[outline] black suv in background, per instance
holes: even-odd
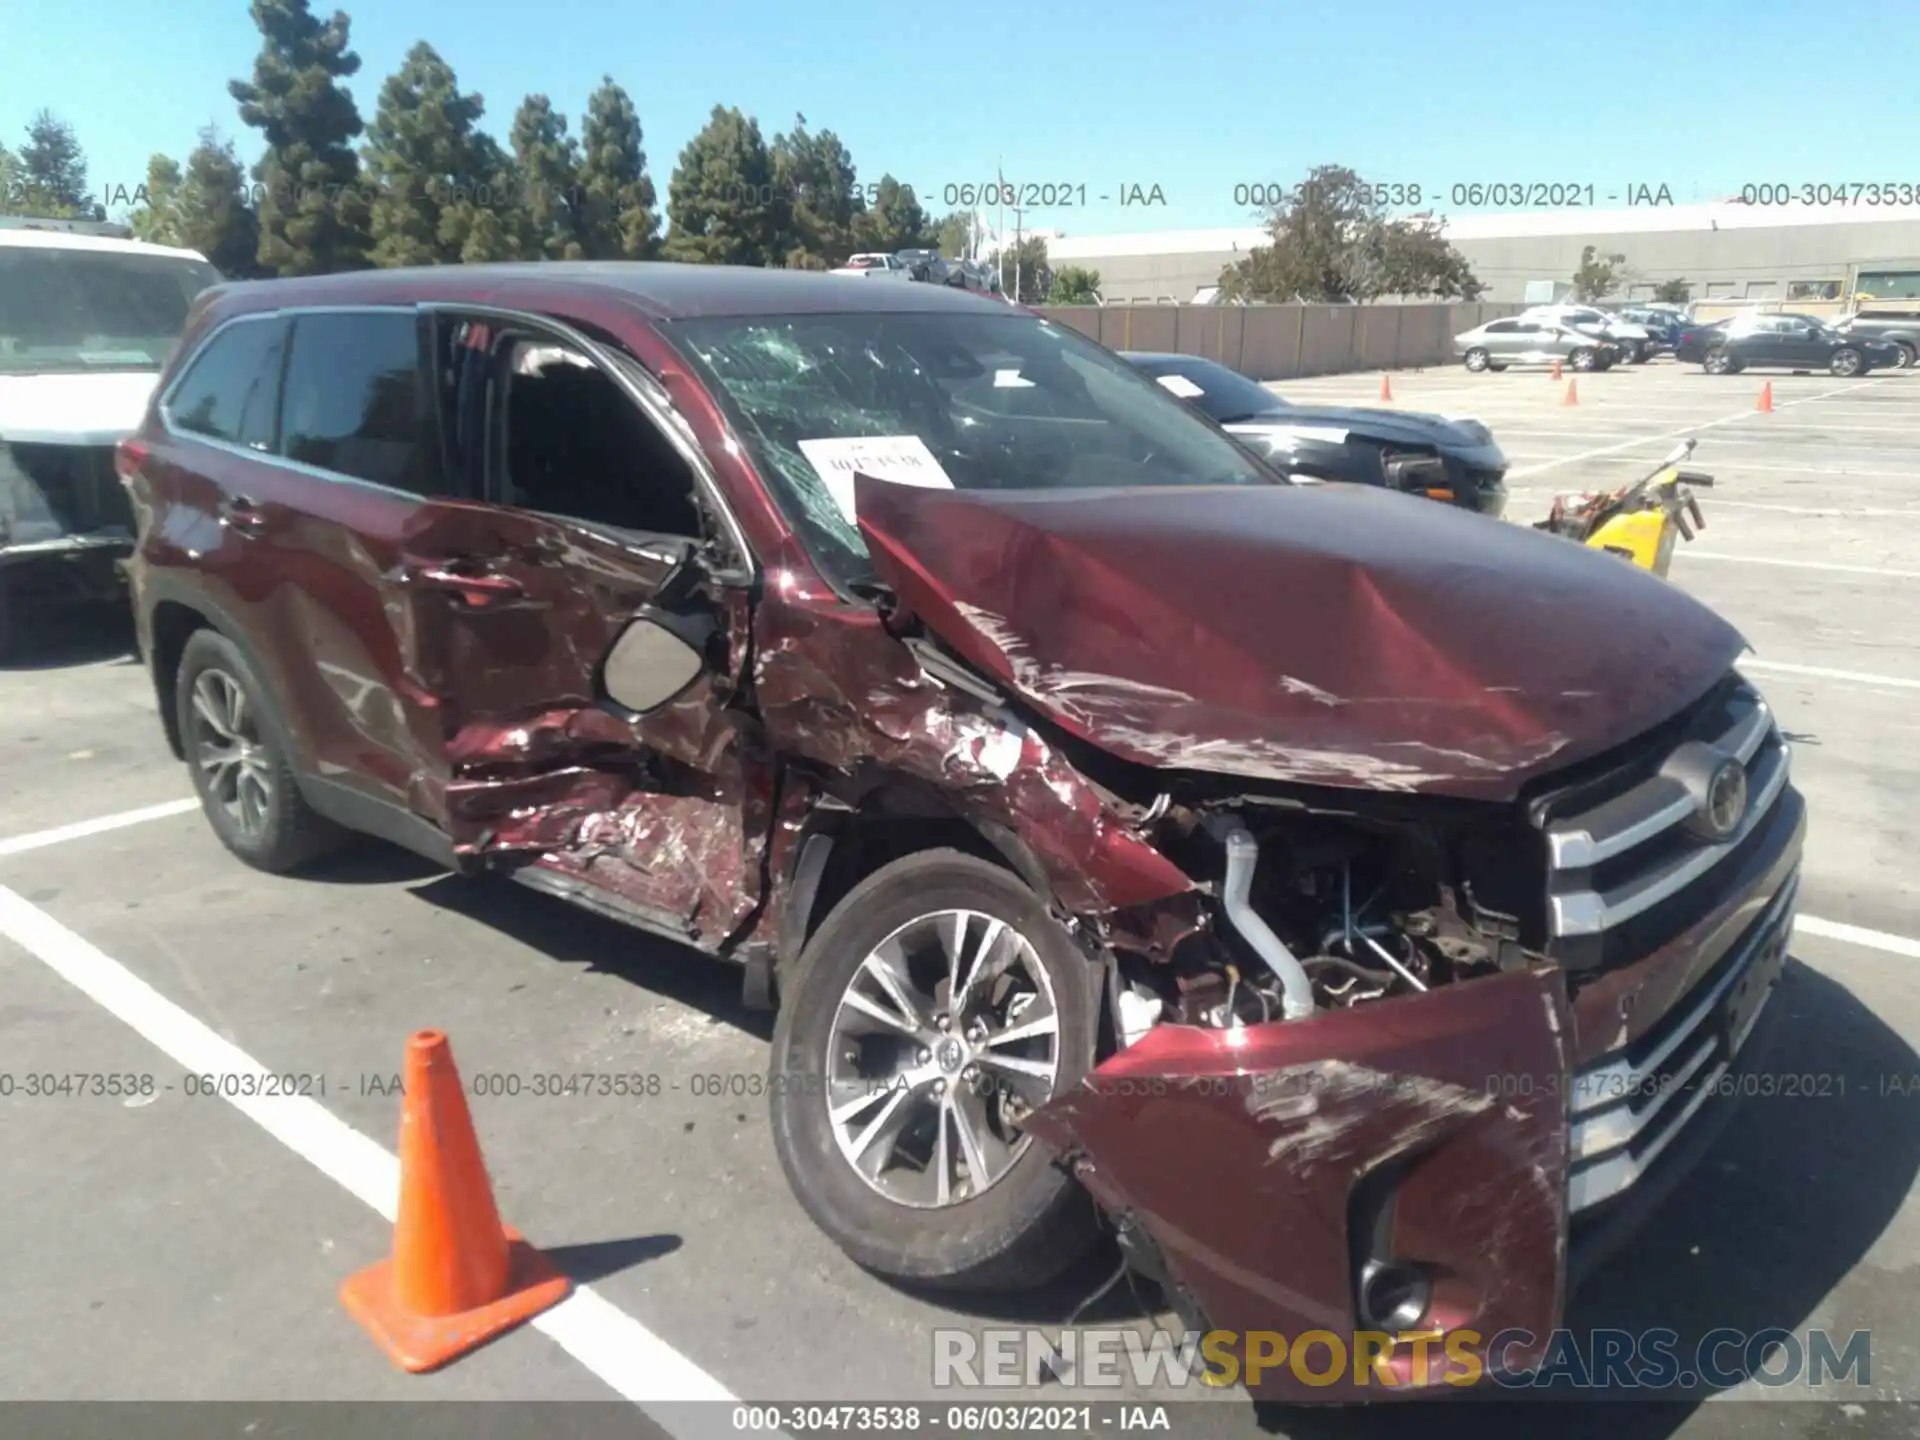
[[[1898,362],[1900,368],[1911,368],[1920,358],[1920,313],[1879,310],[1866,310],[1836,320],[1831,328],[1844,335],[1885,342],[1897,346],[1901,357]]]

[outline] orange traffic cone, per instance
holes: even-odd
[[[1384,373],[1382,377],[1379,398],[1384,401],[1391,401],[1393,396],[1389,377]]]
[[[572,1282],[500,1220],[458,1074],[444,1033],[424,1029],[410,1037],[406,1051],[400,1145],[401,1184],[392,1255],[353,1275],[340,1286],[340,1301],[401,1369],[415,1373],[434,1369],[558,1303],[569,1294]]]
[[[1575,406],[1579,404],[1577,393],[1577,381],[1569,380],[1562,404],[1569,406]]]
[[[1562,378],[1562,362],[1557,358],[1552,361],[1551,368],[1550,379],[1557,381]]]
[[[1764,383],[1756,407],[1757,411],[1764,413],[1772,413],[1774,409],[1771,381]]]

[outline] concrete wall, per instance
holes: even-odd
[[[1481,302],[1457,304],[1313,305],[1128,305],[1044,307],[1044,314],[1115,350],[1175,352],[1210,358],[1261,381],[1358,371],[1447,364],[1453,360],[1452,337],[1485,321],[1518,312],[1520,305]]]
[[[1842,281],[1850,287],[1859,270],[1920,269],[1920,222],[1866,219],[1859,222],[1758,228],[1488,236],[1449,236],[1487,289],[1488,301],[1520,303],[1531,280],[1571,280],[1585,244],[1594,244],[1601,254],[1625,254],[1627,282],[1611,300],[1650,299],[1653,285],[1666,280],[1688,280],[1694,299],[1788,299],[1792,281]],[[1180,253],[1081,254],[1078,247],[1064,247],[1054,263],[1085,266],[1100,272],[1102,297],[1109,303],[1186,303],[1202,288],[1217,284],[1222,269],[1246,257],[1244,249],[1226,248]]]

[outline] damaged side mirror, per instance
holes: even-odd
[[[635,617],[610,650],[602,668],[602,690],[613,703],[635,716],[652,712],[681,697],[706,670],[706,643],[715,625],[711,617],[675,615],[648,608]]]

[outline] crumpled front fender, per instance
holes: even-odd
[[[1526,1330],[1538,1344],[1502,1344],[1501,1362],[1519,1370],[1537,1361],[1560,1315],[1564,1284],[1568,1007],[1562,974],[1544,966],[1304,1020],[1220,1030],[1164,1024],[1094,1070],[1084,1083],[1034,1113],[1027,1129],[1067,1161],[1109,1214],[1139,1223],[1158,1246],[1171,1280],[1191,1297],[1208,1326],[1237,1333],[1278,1332],[1290,1343],[1310,1330],[1332,1331],[1347,1348],[1343,1381],[1303,1384],[1290,1367],[1268,1368],[1250,1389],[1264,1397],[1292,1400],[1370,1399],[1394,1393],[1384,1376],[1353,1383],[1358,1313],[1357,1274],[1367,1255],[1421,1267],[1432,1280],[1433,1304],[1422,1329],[1471,1332],[1469,1353],[1504,1331]],[[1414,1387],[1413,1352],[1404,1346],[1385,1361],[1403,1392]],[[1441,1383],[1446,1355],[1438,1343],[1427,1346],[1426,1384]],[[1320,1349],[1308,1370],[1325,1371],[1328,1351]]]

